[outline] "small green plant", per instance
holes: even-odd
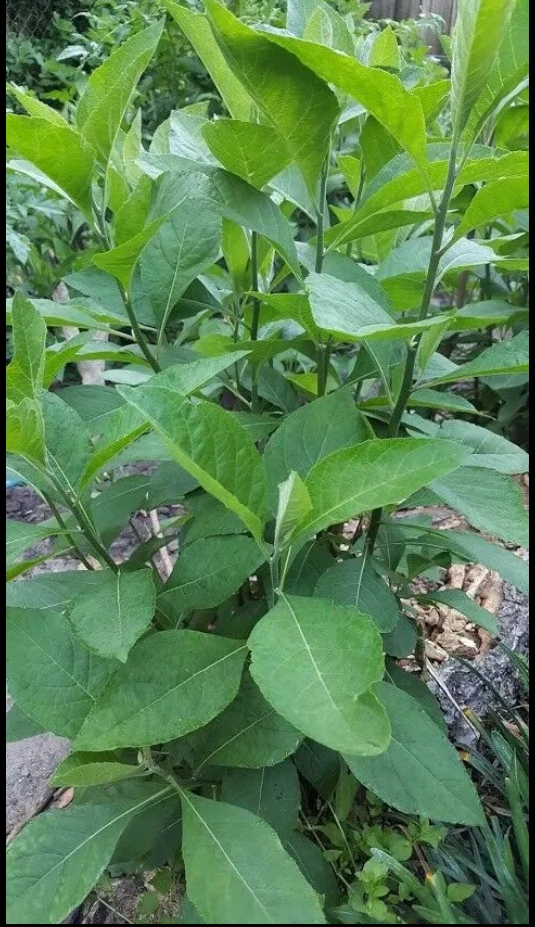
[[[339,911],[345,923],[361,923],[360,915],[370,916],[375,923],[462,923],[529,924],[529,778],[528,666],[522,658],[509,651],[509,657],[515,663],[525,691],[525,698],[519,706],[502,703],[485,725],[471,713],[466,714],[481,736],[481,746],[470,752],[470,762],[477,771],[479,792],[485,805],[486,823],[480,828],[440,828],[400,821],[394,822],[394,831],[387,825],[392,812],[379,808],[384,817],[370,835],[366,849],[371,856],[356,873],[356,880],[349,885],[347,904]],[[349,847],[354,827],[346,827],[346,842]],[[355,855],[361,848],[360,842],[353,841]],[[341,876],[346,882],[347,871]]]
[[[7,586],[7,679],[16,707],[9,726],[12,738],[43,729],[71,739],[72,750],[51,781],[76,789],[70,808],[35,819],[8,848],[7,923],[59,923],[85,898],[105,870],[128,865],[153,870],[169,862],[185,879],[184,923],[324,923],[337,920],[341,889],[309,825],[311,795],[347,810],[360,784],[400,814],[468,827],[484,824],[484,813],[468,771],[443,730],[440,711],[424,684],[399,668],[396,659],[420,650],[411,602],[413,578],[437,566],[477,559],[525,590],[527,564],[498,543],[527,544],[527,517],[514,475],[527,470],[526,452],[483,427],[486,420],[451,384],[526,373],[525,242],[517,243],[515,216],[527,208],[527,151],[492,146],[495,113],[524,88],[526,0],[463,2],[454,38],[451,82],[404,74],[405,59],[392,29],[364,38],[354,22],[318,0],[288,3],[287,28],[250,26],[214,0],[201,13],[167,0],[162,5],[197,53],[220,95],[222,116],[213,116],[203,100],[173,112],[146,142],[141,111],[132,112],[131,100],[162,38],[163,20],[129,37],[90,76],[70,120],[19,88],[15,97],[28,114],[6,116],[11,170],[34,178],[78,210],[95,245],[64,279],[71,299],[61,303],[16,295],[7,304],[15,351],[7,373],[7,467],[37,489],[52,511],[44,524],[7,523],[7,578],[20,578],[36,561],[23,553],[43,536],[55,538],[51,556],[70,550],[85,569],[25,578]],[[183,506],[119,562],[111,547],[133,513],[166,505]],[[85,359],[103,359],[121,367],[107,372],[108,386],[50,390],[59,369]],[[423,519],[394,517],[420,499],[449,504],[476,529],[440,532]],[[359,880],[359,904],[379,910],[383,870],[371,863]],[[494,634],[496,619],[457,589],[447,602]],[[459,330],[473,335],[471,357],[447,357],[440,346]],[[500,300],[482,299],[482,267],[508,282]],[[77,326],[79,336],[47,346],[47,326]],[[473,285],[473,301],[453,306],[446,294],[461,291],[461,280]],[[481,346],[478,332],[500,326],[507,336]],[[152,462],[152,472],[123,476],[122,465]],[[400,840],[391,833],[385,847],[399,856]],[[180,546],[174,565],[167,547]],[[342,188],[348,203],[332,202]]]

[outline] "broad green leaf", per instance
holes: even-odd
[[[364,512],[390,504],[399,503],[430,481],[457,468],[466,455],[466,450],[451,442],[431,439],[387,439],[368,441],[333,453],[315,465],[305,481],[313,506],[313,511],[299,527],[297,536],[309,537],[330,525],[339,523]]]
[[[257,769],[276,765],[295,752],[303,736],[287,721],[275,712],[246,671],[237,696],[224,712],[208,725],[187,738],[192,746],[196,776],[204,767],[218,766]]]
[[[429,235],[418,239],[408,239],[395,248],[381,264],[377,272],[378,278],[389,295],[396,309],[401,310],[412,309],[419,304],[431,254],[432,240]],[[439,280],[455,273],[455,280],[459,272],[499,261],[499,257],[493,249],[467,238],[460,238],[441,257],[438,270]]]
[[[299,406],[299,402],[296,392],[292,387],[286,377],[270,366],[266,365],[258,372],[258,395],[277,408],[287,414],[293,411]]]
[[[327,4],[318,0],[316,7],[307,22],[302,36],[305,40],[325,45],[343,52],[350,56],[355,54],[355,41],[343,17]]]
[[[386,654],[398,658],[408,657],[413,655],[416,647],[418,638],[416,626],[407,616],[402,615],[399,620],[394,629],[383,636],[383,645]]]
[[[400,607],[395,595],[387,584],[376,572],[365,556],[335,564],[320,576],[314,591],[315,595],[339,605],[352,605],[362,613],[370,617],[380,632],[384,633],[393,630],[400,617]]]
[[[219,119],[208,123],[203,127],[203,135],[211,151],[226,170],[240,177],[252,186],[260,189],[270,180],[282,171],[291,160],[284,141],[275,128],[258,123],[243,122],[227,119]]]
[[[162,0],[163,4],[187,38],[210,75],[223,100],[225,105],[234,119],[247,121],[252,113],[252,101],[244,86],[234,75],[224,58],[206,17],[186,8],[170,0]]]
[[[106,682],[110,671],[109,663],[93,655],[77,641],[65,617],[53,609],[45,611],[35,608],[8,608],[6,621],[7,677],[9,692],[23,711],[53,733],[72,738],[76,735]]]
[[[275,551],[280,552],[286,548],[294,531],[297,527],[310,512],[312,505],[307,489],[296,471],[292,471],[287,479],[279,485],[279,498],[275,528]]]
[[[336,98],[328,86],[285,50],[274,47],[269,34],[256,32],[241,22],[229,11],[211,0],[206,3],[214,33],[229,66],[255,102],[264,116],[276,129],[283,140],[290,157],[300,168],[310,193],[314,196],[324,160],[327,154],[331,133],[339,112]],[[301,127],[306,123],[306,133]],[[284,80],[279,79],[284,73]]]
[[[248,353],[248,359],[252,365],[261,365],[282,353],[287,354],[295,351],[310,357],[315,357],[315,351],[311,342],[305,338],[285,339],[276,336],[267,340],[235,342],[231,336],[217,335],[207,335],[200,338],[196,344],[197,350],[208,356],[219,356],[223,354],[231,355],[242,350]]]
[[[367,758],[346,755],[345,759],[357,779],[389,805],[405,813],[428,817],[439,821],[480,826],[485,819],[476,791],[468,776],[456,751],[446,736],[412,697],[398,688],[381,682],[376,688],[377,694],[384,704],[390,720],[392,735],[388,748],[381,756]]]
[[[53,555],[51,554],[46,554],[39,556],[37,556],[31,559],[26,559],[6,568],[6,582],[9,582],[19,577],[24,573],[43,563]]]
[[[207,116],[189,113],[182,110],[176,110],[170,113],[169,119],[158,127],[151,143],[150,151],[155,153],[168,154],[183,159],[189,160],[195,164],[204,163],[208,165],[215,165],[216,161],[212,156],[203,136],[203,129],[208,123]]]
[[[57,326],[70,325],[85,329],[103,330],[110,325],[122,328],[128,321],[125,312],[116,311],[112,308],[104,308],[91,300],[78,297],[62,304],[53,300],[41,299],[33,299],[29,301],[49,326]],[[11,325],[13,300],[6,300],[6,323]]]
[[[87,787],[119,781],[141,775],[141,767],[120,762],[114,753],[73,753],[60,763],[52,776],[51,784],[56,787]]]
[[[33,164],[40,171],[50,179],[53,183],[73,204],[79,208],[92,225],[93,220],[92,209],[92,180],[95,163],[95,152],[89,143],[75,130],[67,126],[56,125],[44,119],[10,114],[6,118],[6,139],[9,146]]]
[[[451,326],[451,317],[445,315],[441,325],[434,326],[423,332],[418,345],[417,352],[417,362],[416,366],[419,371],[424,372],[431,360],[435,355],[443,338],[445,333]]]
[[[283,842],[285,849],[298,865],[301,871],[309,883],[319,895],[323,896],[325,906],[333,907],[339,902],[340,892],[333,868],[327,861],[318,845],[301,833],[295,832],[288,837]]]
[[[520,557],[498,544],[492,542],[476,534],[466,532],[446,531],[430,532],[440,550],[447,549],[464,561],[480,563],[499,574],[505,582],[509,583],[525,594],[529,595],[529,573],[528,564]]]
[[[107,416],[105,427],[84,475],[83,485],[87,484],[102,468],[116,457],[119,452],[147,430],[148,422],[144,414],[126,403],[122,395],[117,391],[112,391],[121,406]],[[151,379],[151,383],[160,386],[163,390],[184,396],[197,391],[233,363],[240,356],[226,357],[205,358],[185,364],[176,364]],[[153,455],[148,454],[138,459],[146,459]]]
[[[292,53],[308,68],[325,81],[334,84],[336,88],[352,97],[374,116],[404,149],[408,151],[422,167],[425,162],[425,125],[421,105],[410,94],[395,75],[364,66],[355,58],[333,49],[275,32],[265,32],[267,39]]]
[[[54,518],[44,523],[40,523],[36,524],[27,522],[23,522],[12,519],[6,519],[6,567],[13,565],[28,547],[32,546],[42,539],[61,533],[62,530]]]
[[[452,55],[451,86],[452,112],[455,138],[459,138],[469,119],[473,108],[491,73],[503,34],[508,28],[515,0],[460,0],[454,32]]]
[[[331,799],[340,777],[341,767],[340,757],[338,753],[314,741],[307,739],[301,745],[295,755],[295,763],[301,775],[325,801]]]
[[[107,548],[124,528],[132,513],[147,507],[147,493],[151,482],[149,476],[132,475],[118,479],[104,487],[102,491],[91,500],[91,512],[93,521],[99,535]]]
[[[246,809],[259,817],[273,828],[281,839],[288,837],[297,826],[300,803],[300,786],[296,768],[290,759],[271,767],[255,770],[241,770],[233,771],[223,779],[221,794],[222,801]]]
[[[161,226],[172,213],[182,207],[191,200],[198,200],[208,185],[208,178],[203,174],[194,172],[187,174],[165,175],[157,180],[154,186],[153,203],[148,215],[146,224],[135,236],[108,251],[95,254],[92,261],[100,270],[116,277],[127,291],[131,289],[134,269],[142,251]]]
[[[490,327],[496,327],[504,324],[510,326],[517,314],[523,314],[523,310],[516,307],[502,300],[485,300],[481,302],[469,304],[457,310],[451,322],[451,328],[459,331]]]
[[[76,497],[82,475],[91,455],[92,447],[89,430],[75,410],[64,402],[59,395],[48,392],[43,394],[42,398],[45,433],[45,451],[47,472],[61,489],[72,497]]]
[[[173,309],[191,282],[216,261],[220,250],[221,228],[221,218],[192,199],[173,212],[161,226],[142,251],[139,264],[144,291],[148,297],[162,338],[168,321]]]
[[[115,848],[110,863],[110,869],[117,866],[119,872],[132,873],[142,858],[148,866],[156,868],[168,863],[180,847],[182,809],[176,790],[161,792],[161,781],[133,778],[107,784],[82,788],[75,792],[74,803],[81,805],[111,805],[125,801],[136,804],[151,794],[156,798],[153,804],[146,803],[138,813],[130,819]],[[164,856],[160,856],[159,847],[163,848]]]
[[[252,657],[251,673],[263,694],[274,708],[306,735],[336,750],[348,750],[370,756],[387,748],[389,730],[384,710],[369,688],[383,676],[384,667],[380,635],[371,620],[354,608],[335,606],[325,600],[283,596],[277,604],[255,627],[249,640]]]
[[[288,0],[287,5],[287,16],[286,27],[287,31],[297,36],[302,36],[305,30],[308,21],[309,21],[318,5],[318,0]]]
[[[467,130],[468,138],[476,138],[485,123],[499,107],[506,104],[524,84],[528,75],[529,67],[529,0],[516,0],[507,28],[503,32],[501,43],[494,59],[492,68],[488,75],[483,88],[469,116]]]
[[[260,192],[237,177],[221,169],[210,174],[210,185],[207,196],[209,204],[218,209],[223,217],[253,231],[266,238],[281,255],[295,275],[300,279],[301,275],[293,237],[293,230],[282,212],[267,194]]]
[[[266,558],[264,553],[250,537],[233,535],[225,537],[214,537],[202,538],[188,545],[181,551],[170,578],[159,593],[157,601],[158,609],[175,620],[196,609],[206,609],[219,605],[237,591],[244,581],[262,565]]]
[[[349,257],[338,252],[328,251],[325,255],[323,267],[323,272],[344,282],[356,284],[389,314],[393,312],[389,297],[376,279],[371,274]],[[297,243],[297,248],[300,261],[309,272],[315,272],[315,250],[309,243]]]
[[[420,170],[411,166],[411,162],[406,155],[399,155],[386,165],[377,175],[369,186],[353,219],[338,227],[334,227],[326,233],[326,240],[331,247],[338,246],[353,239],[353,229],[359,229],[365,219],[373,217],[382,210],[389,209],[412,198],[426,193],[427,188],[425,178]],[[468,158],[459,173],[454,192],[458,192],[467,184],[491,181],[505,177],[524,176],[529,168],[525,152],[512,152],[499,157],[494,157],[491,149],[483,149],[480,157]],[[439,191],[443,189],[447,174],[448,165],[447,158],[448,150],[441,145],[430,145],[428,149],[429,162],[425,168],[432,188]]]
[[[314,465],[333,452],[345,447],[349,447],[369,437],[365,420],[356,407],[350,392],[345,389],[321,398],[298,409],[286,418],[269,441],[265,449],[264,456],[269,482],[271,509],[276,505],[275,487],[289,477],[290,471],[296,471],[304,480]]]
[[[478,409],[463,396],[438,390],[426,389],[415,389],[407,405],[411,408],[428,408],[467,414],[478,415],[483,415],[484,413]]]
[[[206,923],[199,915],[196,909],[187,896],[186,895],[180,917],[174,922],[189,925],[194,924],[202,924]]]
[[[392,136],[373,116],[369,116],[366,120],[360,136],[359,142],[363,157],[366,179],[368,183],[377,175],[381,168],[399,154],[401,149]],[[381,231],[381,227],[377,227],[371,230],[371,234]]]
[[[306,922],[310,924],[326,923],[316,894],[302,875],[294,861],[289,857],[273,830],[262,820],[245,809],[199,797],[189,792],[181,792],[184,824],[183,851],[188,895],[203,919],[208,923],[262,924]],[[206,866],[210,873],[210,879],[205,878]]]
[[[429,318],[423,321],[398,322],[389,315],[363,290],[358,285],[341,281],[327,274],[310,274],[305,281],[309,296],[310,306],[315,323],[325,332],[335,336],[338,340],[351,341],[404,338],[408,339],[434,325],[443,325],[443,317]]]
[[[189,493],[198,488],[198,482],[173,461],[162,462],[157,471],[151,478],[148,494],[148,504],[151,509],[166,504],[175,503]]]
[[[45,347],[47,332],[45,323],[36,309],[21,293],[17,292],[13,300],[12,319],[13,357],[6,371],[6,399],[16,403],[26,398],[35,399],[42,387],[43,383],[45,356]]]
[[[497,635],[499,631],[499,626],[495,616],[486,609],[481,607],[469,596],[461,590],[455,589],[446,589],[442,590],[434,591],[419,597],[419,601],[430,602],[435,602],[444,605],[462,614],[470,621],[487,630],[490,634]]]
[[[437,80],[430,84],[424,85],[423,84],[417,85],[411,89],[411,94],[419,100],[423,110],[426,123],[429,124],[439,115],[449,98],[450,90],[450,82],[448,78],[441,80]]]
[[[529,335],[527,331],[523,331],[512,338],[497,342],[482,352],[477,358],[462,365],[442,376],[433,379],[429,385],[451,382],[479,377],[495,376],[525,372],[529,371]]]
[[[199,208],[218,212],[223,218],[253,231],[266,238],[281,255],[297,278],[302,277],[293,236],[293,229],[281,210],[269,195],[256,189],[238,177],[222,169],[209,167],[207,174],[164,174],[159,181],[159,191],[153,208],[156,218],[151,223],[152,230],[144,242],[149,240],[164,219],[188,199],[199,200]]]
[[[430,488],[441,500],[466,517],[472,526],[498,539],[525,547],[529,547],[529,522],[528,515],[523,503],[522,491],[518,484],[506,475],[493,470],[462,466],[454,472],[430,483]]]
[[[157,376],[137,390],[126,386],[119,389],[120,394],[151,423],[158,433],[164,438],[177,462],[200,482],[201,486],[239,516],[257,540],[261,540],[263,516],[265,512],[266,479],[264,462],[245,431],[220,407],[207,402],[194,406],[178,393],[158,384],[163,382]]]
[[[6,403],[6,453],[23,459],[20,461],[11,460],[10,468],[23,476],[25,481],[40,487],[41,466],[44,462],[44,427],[42,411],[38,402],[30,398],[26,398],[17,404],[8,399]],[[24,473],[19,466],[23,467]]]
[[[25,609],[40,610],[44,616],[50,611],[60,611],[66,608],[78,592],[99,582],[97,571],[66,570],[57,572],[49,572],[35,576],[30,579],[11,584],[6,587],[6,606],[18,609]]]
[[[147,431],[148,423],[143,415],[137,410],[124,402],[106,417],[100,438],[96,444],[84,472],[81,484],[85,488],[93,479],[95,475],[114,459],[123,449],[128,447],[133,441]]]
[[[529,208],[529,189],[527,176],[498,180],[481,187],[475,194],[455,231],[454,240],[458,239],[472,230],[485,227],[501,216],[510,216],[514,211]]]
[[[34,923],[53,924],[62,923],[86,897],[100,877],[111,858],[120,836],[134,816],[149,805],[156,804],[169,796],[170,788],[161,788],[160,792],[150,791],[136,800],[105,804],[72,805],[67,809],[36,817],[10,847],[7,856],[7,924],[29,924]]]
[[[239,518],[231,511],[227,509],[215,498],[201,491],[200,493],[192,493],[187,500],[187,509],[191,516],[181,532],[181,545],[182,549],[186,546],[202,538],[209,538],[228,535],[241,535],[245,533],[245,527]]]
[[[62,399],[78,413],[88,426],[94,438],[101,434],[108,416],[112,415],[124,402],[114,388],[108,387],[88,385],[81,385],[68,387],[62,390]]]
[[[143,175],[141,170],[136,162],[141,158],[144,153],[143,140],[142,135],[143,133],[141,109],[138,109],[134,118],[124,136],[121,152],[121,157],[124,168],[125,177],[130,186],[135,189]]]
[[[206,724],[221,712],[235,697],[239,688],[247,648],[241,643],[189,630],[159,632],[138,643],[132,650],[126,663],[117,670],[102,693],[75,741],[75,749],[94,751],[116,749],[120,747],[149,745],[181,736]]]
[[[89,77],[76,111],[77,124],[84,137],[98,153],[102,161],[106,164],[113,148],[124,116],[139,80],[155,52],[162,32],[163,23],[157,23],[134,35],[115,51]]]
[[[43,727],[27,715],[15,704],[14,704],[6,714],[6,743],[16,742],[45,733]]]
[[[472,449],[474,453],[463,462],[463,467],[470,466],[492,469],[502,473],[511,474],[519,474],[526,473],[529,469],[529,456],[524,450],[502,436],[474,424],[458,420],[450,419],[441,423],[439,434],[445,438],[462,444]]]
[[[67,126],[67,122],[58,110],[54,109],[41,101],[35,96],[26,91],[22,88],[8,82],[6,86],[7,93],[11,94],[30,116],[40,118],[57,125],[62,126]]]
[[[149,626],[154,615],[156,600],[156,594],[151,572],[147,570],[131,573],[120,573],[115,574],[110,571],[99,571],[100,583],[81,593],[74,598],[72,606],[68,611],[68,617],[75,634],[87,648],[103,657],[114,658],[124,663],[133,645]]]
[[[260,326],[267,325],[274,321],[286,321],[290,320],[295,322],[316,341],[321,341],[321,332],[313,318],[307,296],[303,294],[285,293],[278,293],[274,294],[258,294],[261,302],[260,317]]]
[[[145,175],[141,175],[134,188],[115,215],[115,239],[118,245],[125,243],[135,236],[139,230],[145,226],[149,213],[153,190],[153,182]]]
[[[401,65],[401,59],[400,52],[396,36],[391,26],[387,26],[376,37],[370,50],[369,56],[367,64],[371,67],[381,67],[399,69]]]
[[[431,691],[426,683],[420,677],[415,674],[403,669],[399,664],[392,660],[387,660],[385,680],[391,683],[398,688],[406,692],[417,702],[444,733],[448,735],[448,728],[443,711],[437,698]]]

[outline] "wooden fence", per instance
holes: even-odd
[[[405,19],[417,19],[420,13],[437,13],[445,20],[447,31],[450,31],[455,19],[457,0],[373,0],[368,14],[369,18],[376,19],[390,18],[399,21]]]

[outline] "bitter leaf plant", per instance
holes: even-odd
[[[71,750],[52,783],[75,788],[72,804],[31,822],[8,847],[7,924],[60,923],[81,903],[106,869],[126,857],[150,868],[156,859],[184,864],[186,924],[335,923],[332,873],[305,824],[309,795],[328,798],[339,777],[351,775],[395,809],[447,823],[482,824],[480,801],[462,760],[448,740],[430,693],[387,665],[420,649],[410,602],[412,579],[437,566],[477,559],[525,591],[526,564],[499,543],[526,544],[526,514],[514,475],[526,471],[526,453],[490,428],[488,418],[451,384],[519,382],[527,370],[524,237],[514,224],[527,208],[527,152],[493,143],[500,115],[524,93],[527,65],[524,43],[513,41],[525,22],[528,0],[463,0],[452,40],[451,77],[427,83],[429,71],[406,67],[392,30],[364,39],[322,0],[289,0],[287,29],[246,25],[216,0],[206,0],[204,13],[164,0],[161,20],[124,43],[90,76],[71,125],[44,103],[18,93],[27,114],[7,116],[10,169],[33,177],[79,209],[98,244],[67,279],[68,301],[28,300],[20,292],[7,304],[15,352],[7,373],[7,465],[42,496],[53,514],[44,524],[8,523],[7,586],[7,679],[16,706],[8,728],[12,740],[46,730],[71,739]],[[188,38],[222,98],[215,115],[203,101],[174,112],[146,144],[134,106],[136,86],[158,45],[165,17]],[[182,506],[131,553],[118,558],[112,545],[135,511]],[[107,385],[49,390],[62,366],[86,359],[105,359]],[[419,501],[448,504],[470,525],[441,532],[424,519],[394,516]],[[432,594],[493,632],[496,620],[460,591]],[[31,566],[69,551],[82,569],[23,577]],[[483,349],[453,359],[440,348],[458,333]],[[453,305],[437,299],[469,278],[475,298]],[[47,342],[47,328],[75,324],[80,332],[72,341]],[[21,561],[23,552],[44,537],[54,538],[51,554]],[[159,555],[178,538],[178,555],[170,572]],[[126,476],[123,466],[141,461],[153,466]],[[94,330],[107,331],[108,342],[94,341]]]

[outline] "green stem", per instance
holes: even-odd
[[[133,333],[136,341],[141,350],[152,369],[157,373],[161,370],[160,366],[150,350],[146,339],[136,318],[134,310],[125,288],[121,282],[117,281]],[[111,246],[107,228],[105,218],[95,203],[93,203],[97,234],[103,247],[108,251]]]
[[[322,273],[325,254],[325,216],[327,200],[327,186],[330,162],[330,149],[323,166],[320,184],[319,204],[316,210],[316,226],[317,224],[316,243],[315,272]]]
[[[100,540],[82,506],[73,500],[71,507],[73,513],[77,519],[87,539],[96,552],[106,565],[115,573],[119,573],[119,567],[111,557],[103,543]]]
[[[258,237],[257,233],[253,231],[251,235],[251,288],[254,293],[259,293],[259,270],[258,247]],[[250,336],[252,341],[258,340],[258,334],[260,314],[260,300],[255,296],[252,303],[252,316]],[[251,392],[251,410],[254,414],[259,411],[258,382],[258,370],[256,366],[253,369],[253,376]]]
[[[353,216],[355,215],[359,207],[362,198],[365,180],[365,168],[362,158],[361,162],[359,182],[353,206]],[[348,241],[346,248],[346,255],[351,257],[353,241]]]
[[[119,281],[119,286],[130,324],[137,343],[149,364],[155,373],[161,372],[161,368],[158,362],[150,350],[149,345],[142,331],[137,319],[131,302],[123,285]]]
[[[326,391],[331,351],[331,343],[329,340],[326,345],[321,345],[318,350],[318,390],[317,392],[318,398],[324,396]]]
[[[315,273],[322,273],[325,255],[325,215],[327,204],[327,186],[330,163],[330,147],[323,165],[320,183],[319,201],[316,210],[316,240]],[[318,380],[317,394],[319,398],[324,395],[326,388],[330,355],[330,344],[318,346],[317,380]]]
[[[422,321],[427,318],[437,281],[440,261],[443,253],[442,244],[448,210],[456,178],[457,145],[452,144],[446,181],[440,205],[437,214],[432,244],[432,249],[418,321]],[[421,336],[413,339],[408,350],[402,382],[389,424],[388,437],[397,437],[402,418],[412,391],[416,364],[418,347]],[[382,515],[382,509],[376,509],[372,514],[370,525],[367,535],[367,548],[371,554],[374,549]]]
[[[44,499],[51,510],[59,525],[64,529],[66,538],[71,544],[73,548],[76,552],[80,560],[88,570],[93,570],[94,568],[87,558],[78,544],[75,540],[71,532],[68,531],[66,523],[52,499],[48,495],[43,494]]]

